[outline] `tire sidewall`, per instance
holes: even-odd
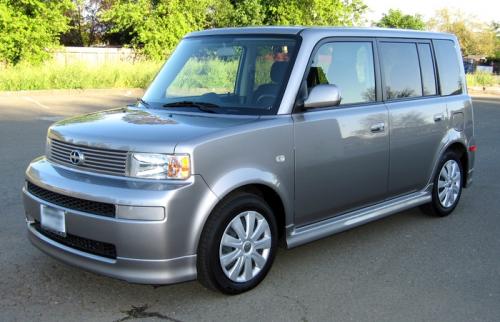
[[[222,291],[229,294],[237,294],[251,289],[258,285],[266,276],[273,262],[276,253],[277,245],[277,230],[276,221],[270,208],[264,200],[256,196],[245,194],[232,200],[216,212],[216,226],[215,235],[211,242],[209,249],[209,264],[211,273],[217,287]],[[220,263],[219,252],[220,244],[224,231],[229,224],[236,216],[245,211],[258,211],[267,221],[271,231],[271,246],[269,256],[263,269],[254,278],[247,282],[240,283],[230,280],[223,271]]]

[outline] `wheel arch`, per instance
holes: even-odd
[[[443,155],[449,151],[453,151],[458,157],[461,163],[463,172],[462,185],[464,188],[466,185],[469,166],[469,157],[467,152],[466,143],[460,140],[451,141],[447,144],[441,149],[439,154],[435,161],[433,170],[430,178],[429,183],[432,183],[433,179],[435,176],[437,171],[439,171],[438,167],[441,159]]]
[[[277,191],[268,185],[260,183],[250,183],[238,187],[232,190],[225,195],[217,204],[214,208],[219,204],[225,200],[239,193],[244,192],[253,194],[263,199],[271,208],[275,217],[278,228],[279,238],[283,238],[285,235],[286,217],[286,213],[284,204],[282,199]]]
[[[291,210],[287,200],[287,192],[276,178],[267,178],[275,180],[265,180],[266,176],[253,176],[253,178],[246,177],[243,181],[243,173],[238,171],[224,180],[226,184],[218,183],[214,185],[208,185],[216,199],[211,200],[208,204],[204,204],[203,209],[199,209],[193,221],[192,233],[194,238],[193,250],[196,251],[199,246],[199,242],[207,221],[218,205],[238,193],[243,192],[252,193],[260,197],[269,204],[274,214],[278,225],[279,241],[283,242],[286,237],[285,230],[286,226],[292,218]],[[230,182],[233,184],[228,184]]]

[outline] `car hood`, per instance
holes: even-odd
[[[173,153],[177,144],[183,142],[209,135],[215,132],[257,120],[259,116],[241,116],[199,113],[178,113],[170,110],[142,109],[131,107],[127,107],[77,116],[57,122],[49,128],[48,138],[64,141],[74,144],[99,148],[141,152]]]

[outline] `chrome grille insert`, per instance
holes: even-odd
[[[126,175],[127,157],[128,156],[127,151],[112,150],[97,148],[63,142],[58,140],[50,139],[49,144],[49,150],[47,154],[48,159],[53,162],[74,167],[80,169],[122,176]],[[71,154],[76,151],[80,152],[78,154],[83,155],[84,159],[78,163],[72,162]]]

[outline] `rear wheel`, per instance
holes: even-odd
[[[227,199],[218,207],[214,211],[208,219],[200,239],[197,258],[198,279],[204,286],[228,294],[237,294],[249,290],[257,285],[262,281],[269,270],[274,259],[277,246],[277,231],[276,222],[271,209],[263,199],[255,195],[247,193],[241,193]]]
[[[458,203],[461,196],[463,177],[463,169],[459,158],[453,151],[448,151],[443,155],[433,182],[432,201],[428,204],[423,206],[422,209],[428,214],[441,217],[449,215],[454,210]]]

